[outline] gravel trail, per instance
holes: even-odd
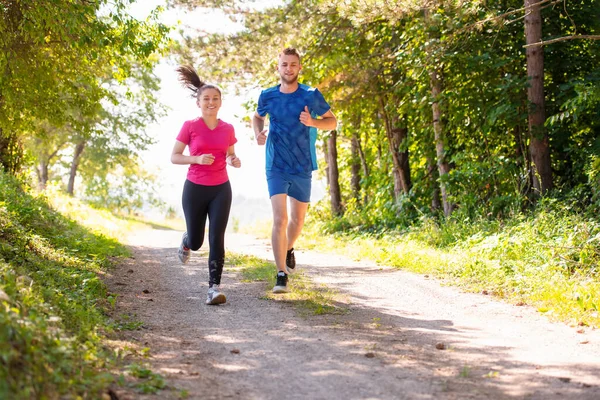
[[[228,304],[211,307],[204,305],[207,283],[206,259],[203,252],[193,254],[189,263],[182,266],[175,255],[182,232],[159,230],[139,231],[129,239],[135,256],[113,271],[106,280],[110,290],[119,295],[115,314],[133,315],[144,324],[141,330],[124,332],[121,339],[151,350],[148,361],[154,371],[165,377],[169,388],[154,395],[142,395],[130,389],[114,388],[119,399],[392,399],[600,399],[600,332],[587,328],[575,328],[552,322],[528,306],[517,307],[482,294],[465,293],[427,277],[338,256],[296,249],[297,266],[317,285],[323,285],[335,291],[340,313],[316,316],[308,315],[290,301],[264,299],[265,283],[243,283],[235,272],[225,270],[222,282]],[[244,235],[230,234],[226,241],[228,250],[272,260],[269,242]]]

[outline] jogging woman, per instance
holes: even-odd
[[[182,196],[182,204],[185,217],[187,230],[184,234],[178,252],[178,257],[182,263],[187,263],[190,257],[190,250],[197,251],[204,243],[204,235],[207,216],[209,221],[209,256],[208,260],[209,272],[209,286],[206,304],[213,305],[225,303],[227,298],[220,291],[221,277],[224,265],[225,251],[224,240],[232,199],[232,192],[226,168],[227,164],[239,169],[241,162],[234,152],[234,145],[237,141],[233,126],[219,119],[218,112],[222,103],[222,95],[220,89],[213,85],[207,84],[200,79],[195,69],[189,66],[180,66],[177,70],[180,80],[184,86],[192,91],[202,116],[184,123],[176,139],[171,158],[171,163],[189,166]],[[189,150],[189,155],[182,154],[187,146]]]

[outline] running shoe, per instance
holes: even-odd
[[[183,264],[187,263],[190,257],[190,249],[184,246],[184,242],[186,241],[187,237],[187,232],[184,232],[181,243],[178,250],[178,256],[180,260]]]
[[[288,276],[285,272],[279,271],[277,275],[276,285],[275,285],[273,289],[273,293],[284,293],[288,292],[287,287]]]
[[[294,250],[293,248],[289,250],[288,249],[286,256],[286,266],[289,274],[295,272],[296,263],[295,259]]]
[[[224,294],[220,292],[220,285],[213,285],[212,287],[208,289],[206,304],[209,305],[215,305],[222,304],[226,302],[226,298]]]

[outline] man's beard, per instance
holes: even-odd
[[[293,77],[286,75],[281,75],[281,79],[287,84],[292,84],[298,81],[298,75],[293,76]]]

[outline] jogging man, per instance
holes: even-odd
[[[277,283],[273,289],[274,293],[287,293],[287,274],[293,271],[296,265],[293,246],[301,232],[310,200],[312,171],[317,169],[315,144],[317,135],[317,129],[332,130],[336,128],[337,121],[328,104],[319,90],[297,82],[301,66],[300,55],[295,48],[286,48],[279,56],[277,70],[280,76],[280,84],[262,91],[258,100],[258,107],[253,119],[253,128],[256,140],[259,145],[266,145],[266,174],[273,215],[272,245],[277,271]],[[264,127],[267,113],[269,117],[268,137]],[[289,199],[289,219],[288,216],[288,197]]]

